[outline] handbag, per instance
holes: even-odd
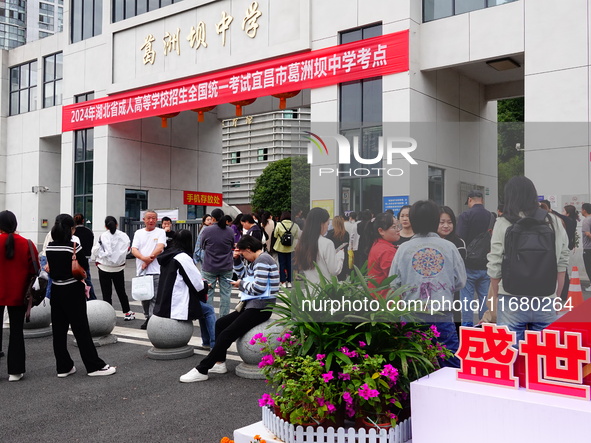
[[[87,278],[86,272],[83,268],[79,263],[76,254],[77,244],[78,243],[74,242],[72,260],[72,274],[73,278],[79,281],[84,280]]]
[[[30,322],[30,312],[32,307],[40,305],[45,298],[48,284],[48,277],[46,272],[39,269],[37,258],[34,252],[32,241],[28,239],[30,256],[32,260],[35,273],[30,278],[24,296],[24,306],[27,308],[25,316],[26,322]]]
[[[132,278],[131,293],[133,300],[143,301],[150,300],[154,297],[154,291],[153,276],[140,273],[140,275],[136,277]],[[145,270],[141,272],[145,272]]]

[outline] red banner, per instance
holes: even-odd
[[[317,88],[345,82],[409,71],[409,30],[400,32],[258,63],[145,88],[62,107],[62,132],[190,110],[310,88]]]
[[[223,201],[221,193],[209,193],[203,192],[183,191],[183,203],[186,205],[218,206],[222,207],[222,201]]]

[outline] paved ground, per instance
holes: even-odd
[[[230,351],[228,362],[229,373],[224,375],[212,374],[207,382],[183,384],[178,381],[179,376],[195,366],[205,351],[195,350],[196,356],[181,360],[161,361],[148,359],[145,354],[151,346],[145,331],[140,329],[143,319],[140,302],[131,301],[139,319],[130,322],[124,322],[116,295],[112,296],[117,313],[117,323],[114,332],[118,337],[118,343],[98,348],[99,355],[108,363],[118,367],[117,375],[93,378],[87,376],[72,337],[69,349],[79,372],[62,380],[56,377],[51,337],[26,340],[27,360],[27,372],[24,379],[17,383],[7,383],[6,358],[0,359],[0,399],[2,406],[0,417],[0,443],[35,442],[181,442],[218,443],[222,436],[232,436],[233,430],[260,420],[261,414],[257,401],[265,390],[265,382],[238,378],[234,373],[234,369],[240,360],[233,347]],[[130,280],[134,274],[133,260],[128,260],[126,278],[129,295]],[[197,322],[191,344],[196,346],[201,344]],[[8,329],[3,329],[3,348],[5,352],[8,341]],[[584,292],[585,299],[590,296],[591,292]],[[98,281],[96,271],[93,276]]]
[[[98,348],[101,358],[118,369],[115,375],[107,377],[88,377],[72,338],[69,349],[79,373],[61,380],[56,377],[51,337],[26,340],[27,371],[23,381],[8,383],[5,357],[0,360],[0,400],[2,407],[0,418],[0,443],[33,442],[181,442],[218,443],[222,436],[232,437],[233,430],[260,420],[262,416],[257,401],[265,390],[265,382],[239,378],[233,372],[240,359],[232,347],[227,364],[230,372],[224,375],[212,374],[207,382],[185,384],[178,382],[179,377],[196,365],[205,351],[196,350],[196,355],[186,359],[167,361],[151,360],[145,356],[151,346],[145,330],[139,329],[144,320],[139,302],[132,302],[132,309],[139,313],[136,321],[124,322],[117,298],[113,293],[114,305],[117,311],[117,323],[114,332],[118,337],[118,343]],[[129,295],[130,280],[133,274],[133,261],[129,259],[126,274]],[[192,344],[200,345],[199,329],[196,323]],[[8,342],[8,329],[3,329],[3,348],[5,352]],[[96,271],[93,275],[98,285]]]

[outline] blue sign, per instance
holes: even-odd
[[[406,205],[409,205],[409,196],[383,196],[383,210],[385,211],[389,209],[393,211],[396,216],[401,208]]]

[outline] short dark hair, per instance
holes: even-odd
[[[170,217],[166,216],[162,217],[161,221],[164,222],[164,221],[168,221],[172,223],[172,219]]]
[[[252,253],[263,249],[263,243],[256,238],[250,235],[245,235],[236,243],[236,248],[240,250],[244,250],[249,249]]]
[[[582,206],[582,210],[584,210],[589,214],[591,214],[591,203],[583,203]]]
[[[440,213],[438,205],[433,200],[421,200],[412,205],[409,212],[409,217],[412,228],[415,234],[425,235],[431,232],[437,233],[439,222],[439,217]]]
[[[547,204],[546,205],[550,211],[551,209],[551,204],[549,200],[543,199],[545,200],[541,200],[540,204],[541,203]]]

